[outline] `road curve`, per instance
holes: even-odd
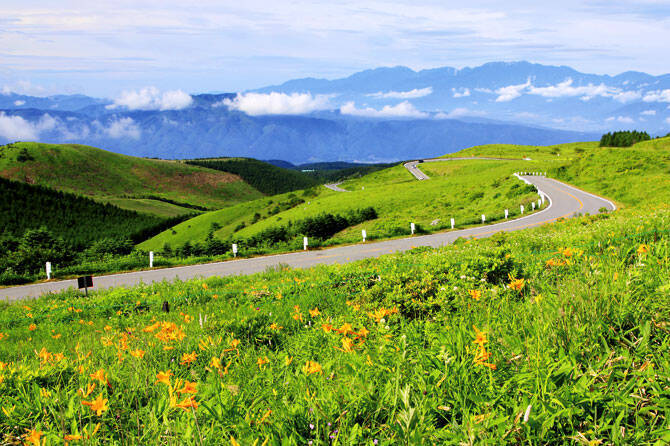
[[[462,160],[485,160],[508,161],[521,161],[525,159],[511,158],[481,157],[450,157],[448,158],[440,158],[417,160],[407,162],[402,165],[418,180],[426,180],[430,178],[417,167],[419,163],[420,164],[426,162],[438,162]]]
[[[597,213],[600,208],[616,209],[615,205],[607,200],[552,179],[540,176],[524,176],[519,176],[543,191],[550,204],[544,210],[518,219],[460,230],[454,230],[428,235],[376,242],[370,242],[315,251],[305,251],[197,265],[101,276],[94,278],[94,290],[120,286],[131,286],[141,283],[147,283],[178,279],[185,280],[197,277],[244,275],[263,271],[267,268],[281,264],[287,265],[293,268],[305,268],[321,264],[343,263],[378,256],[392,252],[403,251],[420,246],[438,247],[452,242],[459,237],[486,237],[501,231],[514,231],[541,225],[558,219],[572,216],[576,213]],[[46,293],[57,292],[76,286],[76,280],[66,280],[0,289],[0,298],[12,301],[39,296]]]
[[[337,182],[339,183],[334,183],[324,184],[325,187],[337,192],[351,192],[349,191],[339,187],[340,184],[342,184],[342,182]]]

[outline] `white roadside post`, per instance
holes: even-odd
[[[305,252],[308,248],[308,237],[305,236],[303,239],[303,245]]]
[[[363,229],[362,232],[362,237],[364,243],[366,240],[366,238],[367,234],[365,229]]]
[[[455,219],[453,218],[451,218],[451,229],[454,229],[455,225]]]
[[[508,209],[505,209],[504,213],[505,215],[505,219],[508,219],[509,213]]]
[[[532,209],[534,212],[536,205],[536,204],[533,200],[532,205]]]
[[[414,235],[415,231],[415,223],[411,223],[410,226],[411,231],[411,235]]]
[[[538,199],[538,208],[541,208],[542,200],[540,199]]]
[[[485,215],[483,214],[481,215],[482,221],[482,223],[485,223],[486,219]]]
[[[51,275],[52,271],[51,262],[46,262],[46,271],[47,279],[51,279]]]
[[[520,205],[520,210],[522,215],[524,212],[524,206],[522,205]]]
[[[152,268],[153,268],[154,258],[154,253],[155,252],[151,251],[149,253],[149,267]]]
[[[235,258],[236,256],[236,255],[238,251],[238,245],[236,244],[232,244],[232,251]]]

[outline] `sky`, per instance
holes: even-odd
[[[186,91],[190,93],[243,91],[302,77],[339,78],[371,67],[403,65],[416,70],[445,66],[460,68],[495,61],[527,61],[555,65],[566,65],[587,73],[612,74],[633,70],[657,75],[670,72],[670,62],[667,57],[670,38],[670,0],[607,0],[550,2],[545,0],[471,0],[467,2],[406,0],[364,1],[202,0],[192,2],[181,0],[102,0],[90,1],[2,0],[0,7],[0,91],[37,95],[80,93],[102,97],[118,97],[126,91],[148,88]]]

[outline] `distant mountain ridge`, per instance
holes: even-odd
[[[65,95],[42,98],[13,94],[0,94],[0,143],[27,140],[88,144],[130,155],[167,158],[191,158],[235,156],[285,160],[295,164],[326,161],[385,162],[439,155],[477,144],[504,143],[541,145],[598,139],[603,132],[633,128],[664,136],[670,129],[670,75],[653,76],[645,73],[629,71],[613,76],[581,73],[567,66],[549,66],[524,62],[493,62],[477,67],[460,69],[445,67],[415,71],[406,67],[385,67],[362,71],[341,79],[297,79],[245,93],[200,94],[191,96],[187,104],[177,107],[151,105],[133,109],[116,101],[77,95]],[[319,102],[317,107],[277,112],[297,114],[264,114],[263,107],[275,104],[250,104],[254,112],[236,102],[255,93],[252,102],[273,92],[272,101],[293,101],[288,95],[298,95],[296,101]]]

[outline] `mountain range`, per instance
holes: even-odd
[[[83,95],[63,95],[44,97],[21,95],[5,90],[0,94],[0,143],[24,140],[89,144],[126,154],[149,157],[178,158],[237,156],[284,160],[296,163],[327,161],[381,162],[439,155],[469,146],[488,143],[547,144],[597,139],[604,131],[635,128],[659,135],[670,131],[670,75],[655,76],[631,71],[614,76],[585,74],[565,66],[548,66],[523,62],[509,63],[495,62],[472,68],[457,69],[448,67],[417,71],[404,67],[379,68],[360,72],[341,79],[298,79],[248,92],[191,95],[179,90],[162,92],[152,88],[126,92],[116,99],[93,98]]]

